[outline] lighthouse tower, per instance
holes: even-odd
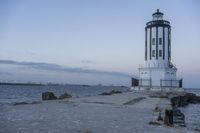
[[[178,80],[176,77],[177,68],[172,64],[171,59],[171,29],[170,22],[163,19],[163,14],[158,8],[156,12],[152,14],[153,20],[146,23],[145,32],[145,62],[144,66],[140,66],[139,69],[139,89],[149,89],[154,90],[167,89],[171,89],[178,88],[182,87],[182,80]]]

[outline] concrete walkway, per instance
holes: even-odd
[[[170,103],[167,99],[153,98],[149,97],[147,93],[126,92],[121,94],[116,94],[109,96],[95,96],[79,98],[73,98],[66,100],[45,101],[41,103],[37,104],[15,105],[17,106],[9,105],[0,105],[0,133],[13,133],[11,132],[20,133],[84,133],[180,133],[189,133],[187,132],[193,133],[194,131],[189,130],[186,128],[178,128],[168,127],[164,125],[148,125],[149,122],[156,119],[157,115],[154,111],[155,107],[163,108],[170,107]]]

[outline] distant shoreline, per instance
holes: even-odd
[[[20,86],[44,86],[44,84],[34,83],[9,83],[1,82],[0,85],[7,85]]]

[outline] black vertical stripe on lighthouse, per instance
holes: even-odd
[[[152,28],[150,26],[150,40],[149,38],[150,44],[150,52],[149,50],[150,56],[150,61],[151,59],[151,39],[152,41],[151,37],[152,35],[151,34]]]
[[[145,60],[147,60],[147,28],[145,28]]]
[[[170,60],[170,28],[168,28],[168,60]]]
[[[169,50],[170,52],[169,57],[171,61],[171,28],[168,29],[170,29],[169,32],[170,33],[169,36],[169,41],[170,49]]]
[[[158,59],[158,26],[156,26],[156,59]]]
[[[165,58],[165,27],[163,25],[163,61]]]

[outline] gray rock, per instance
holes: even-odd
[[[98,95],[110,95],[122,93],[121,91],[113,90],[109,92],[104,92]]]
[[[60,94],[59,99],[63,99],[70,98],[73,96],[67,93],[65,93],[61,95]]]
[[[170,110],[166,109],[165,111],[164,124],[169,125],[167,126],[172,126],[173,124],[173,110]]]
[[[151,121],[150,120],[149,125],[162,125],[162,124],[156,121]]]
[[[16,102],[12,104],[15,105],[19,105],[32,104],[40,104],[42,102],[38,101],[34,101],[32,102]]]
[[[200,128],[197,128],[194,130],[200,132]]]
[[[132,105],[144,99],[146,99],[146,97],[140,97],[133,99],[123,104],[124,105]]]
[[[186,126],[185,123],[185,117],[183,113],[178,109],[173,109],[173,124],[175,125],[182,126]]]
[[[200,103],[200,96],[197,96],[193,97],[193,98],[191,102],[192,103],[197,104],[195,103]]]
[[[195,95],[196,94],[190,93],[184,93],[184,94],[173,97],[171,99],[172,106],[176,108],[177,107],[182,107],[188,105],[190,103],[200,103],[200,97]]]
[[[54,93],[53,92],[46,92],[42,93],[42,100],[54,100],[58,98],[54,95]]]
[[[162,118],[161,113],[159,113],[157,120],[158,121],[163,121],[163,116]]]
[[[30,104],[28,102],[16,102],[12,105],[19,105]]]

